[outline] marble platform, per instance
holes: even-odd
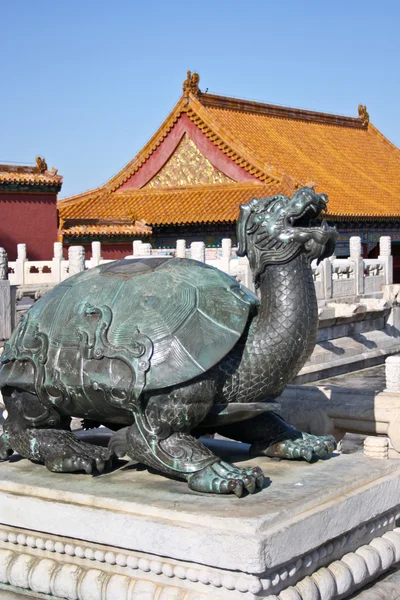
[[[185,483],[154,474],[123,461],[116,470],[99,476],[54,474],[17,456],[10,463],[0,463],[0,593],[23,593],[37,598],[83,600],[254,600],[261,597],[270,600],[336,600],[346,598],[396,565],[400,558],[400,529],[396,528],[400,518],[400,463],[394,460],[380,461],[357,455],[335,455],[314,464],[249,458],[244,445],[208,439],[207,444],[223,457],[247,465],[260,465],[268,478],[265,488],[255,495],[245,497],[204,495],[190,491]]]

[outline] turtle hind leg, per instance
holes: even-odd
[[[85,471],[89,473],[96,469],[101,472],[104,468],[108,459],[108,451],[104,448],[79,441],[71,432],[66,430],[69,422],[69,418],[65,420],[52,408],[48,409],[42,405],[37,396],[23,390],[8,388],[3,388],[2,392],[6,409],[8,413],[0,443],[0,458],[6,458],[14,451],[26,458],[45,465],[50,471],[63,472]]]
[[[288,424],[278,414],[271,412],[266,412],[258,416],[239,423],[217,427],[217,432],[226,437],[251,444],[250,451],[252,455],[275,457],[287,459],[304,459],[310,462],[317,458],[321,458],[335,450],[337,446],[334,436],[316,436],[303,432]]]

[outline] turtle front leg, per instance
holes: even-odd
[[[252,494],[258,489],[263,487],[264,477],[260,468],[241,468],[221,460],[198,440],[189,434],[176,432],[159,442],[162,448],[171,458],[176,460],[177,467],[185,461],[188,468],[192,465],[196,465],[196,470],[192,472],[184,472],[170,468],[163,464],[151,450],[145,442],[135,424],[115,433],[110,440],[109,447],[110,454],[120,457],[127,455],[133,459],[167,475],[177,477],[187,481],[189,488],[195,491],[207,493],[224,494],[234,493],[237,497],[241,497],[246,491]]]
[[[333,452],[336,448],[337,444],[333,436],[316,436],[298,430],[284,421],[280,416],[272,412],[267,412],[252,419],[236,424],[219,427],[218,433],[232,439],[251,444],[250,451],[251,455],[261,455],[289,459],[304,459],[309,462],[317,458],[321,458]]]
[[[130,427],[115,433],[109,443],[110,453],[119,456],[128,455],[133,459],[167,475],[186,480],[190,488],[200,492],[224,494],[233,493],[240,497],[246,490],[252,494],[258,487],[262,487],[263,476],[260,469],[242,469],[223,461],[191,434],[194,429],[207,415],[215,397],[215,381],[205,375],[195,381],[164,389],[142,399],[145,410],[143,415],[136,415],[137,422]],[[154,432],[154,437],[146,439],[146,430]],[[146,419],[147,425],[140,427],[140,418]]]

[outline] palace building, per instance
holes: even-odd
[[[59,239],[69,244],[87,244],[96,239],[101,241],[104,258],[116,258],[130,252],[132,239],[143,239],[158,247],[174,246],[177,239],[183,238],[190,242],[201,238],[209,246],[218,245],[223,237],[235,237],[235,226],[239,205],[255,197],[263,197],[281,193],[291,196],[297,188],[308,185],[329,195],[329,210],[327,220],[339,229],[337,256],[348,255],[348,240],[351,235],[361,235],[365,255],[377,253],[377,243],[380,235],[392,235],[394,256],[400,256],[400,150],[373,126],[365,106],[358,106],[358,117],[350,117],[278,106],[205,93],[199,89],[199,74],[188,72],[181,98],[153,137],[127,165],[103,186],[59,202]]]
[[[0,165],[0,246],[6,249],[9,260],[15,260],[17,253],[17,243],[27,244],[28,256],[31,260],[49,260],[53,255],[53,245],[57,240],[57,195],[62,185],[62,178],[55,169],[48,170],[46,162],[42,157],[36,157],[36,166]]]

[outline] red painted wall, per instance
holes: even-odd
[[[50,260],[53,256],[53,245],[57,240],[57,214],[56,203],[57,197],[56,193],[12,192],[0,192],[0,246],[6,249],[9,260],[15,260],[17,256],[17,243],[25,243],[27,247],[27,257],[31,260]]]

